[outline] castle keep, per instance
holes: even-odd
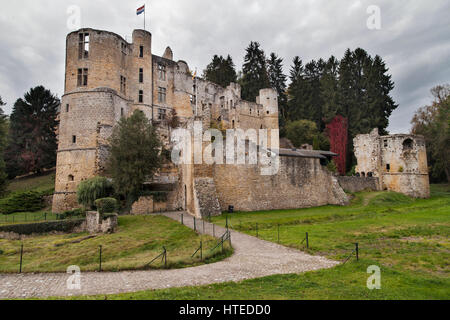
[[[171,129],[167,120],[175,109],[182,128],[192,130],[194,121],[202,121],[204,131],[212,126],[222,129],[278,129],[278,100],[276,90],[262,89],[255,102],[241,100],[241,86],[232,82],[226,89],[202,79],[194,80],[186,62],[174,60],[172,50],[168,47],[162,56],[152,55],[152,34],[143,30],[134,30],[131,44],[115,33],[90,29],[81,29],[67,35],[66,52],[65,92],[62,98],[61,107],[55,193],[53,200],[53,211],[59,212],[77,207],[76,188],[81,181],[103,173],[107,154],[107,141],[116,123],[123,117],[129,116],[137,109],[142,110],[157,128],[164,145],[169,150],[173,147],[170,140]],[[162,210],[185,210],[198,217],[219,214],[231,205],[237,210],[262,210],[295,208],[333,204],[345,204],[348,200],[336,179],[324,166],[326,158],[334,155],[328,152],[290,149],[279,149],[280,169],[277,175],[269,176],[260,175],[260,165],[246,165],[166,164],[159,174],[147,184],[151,189],[169,191],[166,203],[157,203],[150,197],[142,197],[133,207],[133,213],[147,213]]]

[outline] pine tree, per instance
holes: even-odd
[[[203,73],[203,77],[207,80],[217,84],[223,87],[227,87],[231,82],[237,82],[237,75],[233,61],[229,54],[226,59],[222,56],[214,55],[212,60]]]
[[[322,110],[321,87],[320,82],[325,62],[321,59],[317,61],[313,60],[305,65],[305,80],[306,84],[305,89],[304,108],[305,113],[304,118],[315,122],[319,130],[323,130],[322,114]]]
[[[259,90],[270,87],[270,84],[267,69],[266,62],[266,58],[264,52],[260,47],[260,43],[252,41],[249,46],[246,50],[246,54],[244,60],[243,70],[242,85],[242,99],[249,101],[254,101],[259,94]]]
[[[338,96],[338,79],[339,61],[332,55],[327,62],[324,67],[323,75],[320,81],[321,92],[320,92],[322,104],[322,119],[326,125],[338,114],[343,114],[343,110],[340,108]]]
[[[287,87],[286,82],[287,78],[283,72],[283,59],[278,57],[275,53],[271,53],[271,54],[267,62],[268,66],[268,71],[269,81],[272,88],[277,91],[278,97],[279,112],[280,122],[280,128],[283,133],[286,121],[287,103],[287,98],[286,93]]]
[[[3,110],[1,107],[5,105],[0,96],[0,196],[4,194],[7,184],[7,180],[6,165],[4,159],[4,151],[7,143],[8,127],[7,116],[3,114]]]
[[[288,88],[288,96],[287,121],[294,121],[304,119],[305,115],[304,105],[305,93],[305,89],[304,68],[302,60],[297,56],[293,60],[293,65],[291,66],[289,78],[290,80],[290,84]]]
[[[15,102],[10,119],[10,139],[8,147],[6,151],[5,159],[7,163],[7,171],[10,178],[23,174],[34,172],[39,172],[45,169],[54,167],[56,163],[57,140],[55,131],[58,125],[57,116],[60,100],[41,85],[32,89],[24,95],[24,99],[20,98]]]

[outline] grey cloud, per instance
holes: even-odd
[[[362,47],[372,54],[380,54],[387,63],[396,85],[393,95],[400,107],[392,115],[389,130],[393,132],[409,131],[412,114],[416,109],[430,101],[429,89],[436,84],[450,82],[450,42],[448,16],[450,4],[447,0],[424,1],[420,0],[373,1],[287,0],[236,0],[222,1],[200,0],[147,0],[147,28],[153,35],[153,53],[161,55],[167,45],[173,49],[175,58],[187,61],[192,70],[196,68],[201,72],[214,54],[231,54],[238,68],[242,66],[245,47],[253,40],[259,41],[267,54],[273,51],[284,58],[286,74],[294,56],[299,55],[304,61],[334,56],[341,58],[346,48]],[[61,97],[64,83],[65,36],[69,31],[66,26],[68,16],[66,12],[69,5],[78,5],[81,9],[82,26],[114,31],[130,41],[132,29],[143,27],[143,17],[134,15],[136,8],[142,5],[143,1],[102,0],[98,1],[52,0],[4,2],[0,14],[0,95],[9,103],[5,111],[10,112],[14,101],[32,86],[43,84]],[[367,7],[373,4],[381,6],[382,29],[375,31],[367,30]]]

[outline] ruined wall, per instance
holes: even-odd
[[[401,135],[384,136],[380,137],[382,147],[382,151],[381,155],[382,159],[381,169],[382,173],[382,188],[385,189],[403,193],[412,197],[421,198],[426,198],[430,196],[429,182],[427,162],[425,142],[422,136],[405,135]]]
[[[366,176],[368,173],[372,173],[373,176],[379,176],[379,170],[381,161],[380,156],[381,151],[380,148],[380,144],[379,140],[378,129],[374,129],[370,134],[365,134],[357,135],[354,139],[354,153],[357,160],[357,165],[355,171],[360,175]]]
[[[350,192],[358,192],[368,190],[372,191],[376,191],[380,190],[380,182],[378,177],[362,177],[350,176],[352,177],[344,176],[339,176],[337,178],[340,185],[345,191]]]
[[[277,175],[269,176],[261,176],[259,167],[254,165],[237,166],[219,165],[214,165],[214,180],[222,212],[227,210],[228,206],[233,205],[237,211],[252,211],[299,208],[335,204],[342,205],[347,203],[348,199],[336,180],[327,169],[321,166],[320,159],[295,157],[280,157],[280,170]]]
[[[217,195],[215,184],[213,178],[195,178],[194,183],[195,197],[195,201],[197,204],[198,210],[197,208],[196,216],[203,218],[207,218],[212,216],[216,216],[221,214],[221,208],[218,200]]]
[[[365,177],[369,173],[373,173],[373,176],[380,177],[380,189],[385,190],[389,190],[402,193],[412,197],[425,198],[429,197],[430,193],[425,141],[422,136],[400,134],[384,136],[379,137],[377,129],[374,129],[370,135],[359,135],[354,139],[355,153],[358,163],[356,170],[357,174]]]

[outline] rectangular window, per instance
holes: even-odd
[[[72,142],[74,145],[77,141],[77,138],[74,134],[72,137]]]
[[[79,68],[78,70],[77,85],[80,86],[87,86],[88,84],[88,69],[86,68]]]
[[[163,80],[164,82],[166,79],[166,69],[165,65],[161,64],[158,64],[158,76],[159,80]]]
[[[139,71],[139,82],[142,83],[144,82],[144,73],[143,68],[140,68]]]
[[[166,116],[166,110],[164,109],[158,109],[158,120],[164,120]]]
[[[390,164],[387,164],[386,167],[386,171],[389,172],[390,172]]]
[[[122,107],[121,109],[121,114],[122,118],[124,114],[124,109]]]
[[[144,47],[142,46],[140,46],[140,50],[139,57],[142,58],[143,58],[144,54]]]
[[[138,96],[139,100],[139,103],[143,103],[143,90],[139,90],[139,98]]]
[[[90,37],[89,33],[80,33],[79,36],[79,59],[87,59],[89,56],[89,45]]]
[[[166,103],[166,88],[159,87],[158,90],[158,99],[159,103]]]
[[[69,112],[69,104],[66,104],[66,112]]]
[[[120,78],[120,91],[125,94],[126,94],[126,78],[122,76]]]

